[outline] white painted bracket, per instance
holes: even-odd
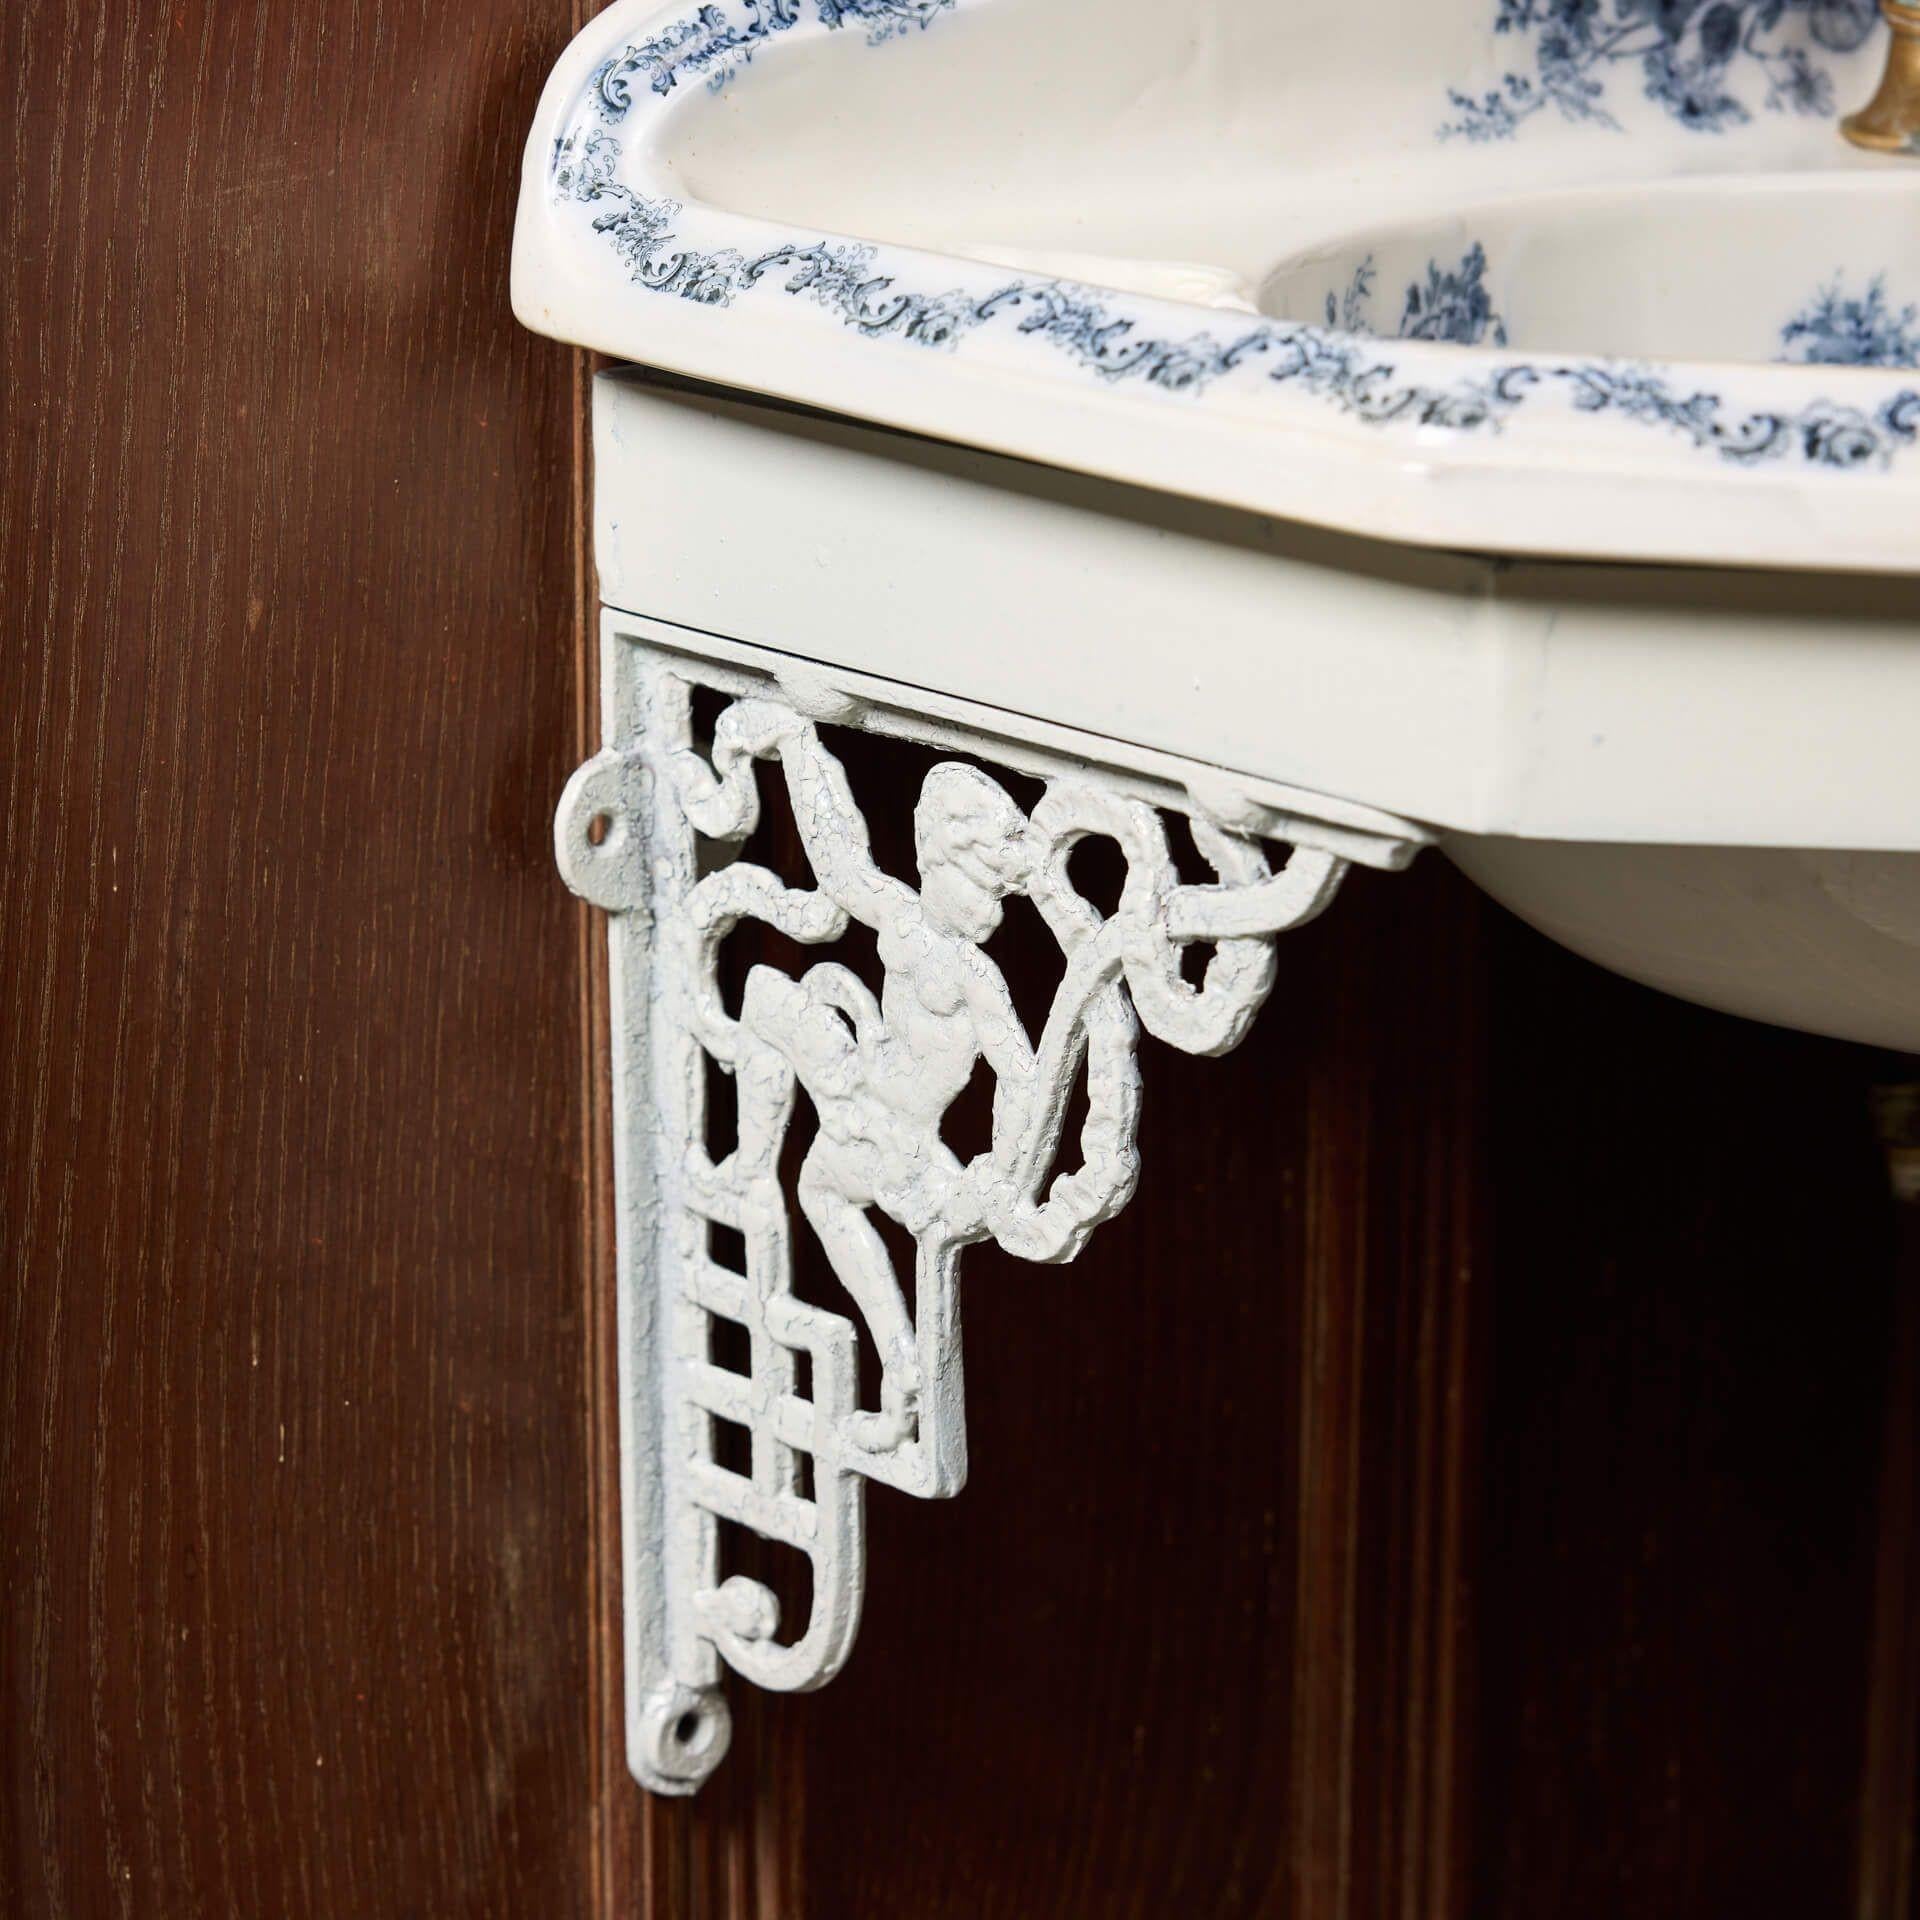
[[[967,1473],[957,1276],[960,1250],[985,1239],[1032,1261],[1068,1261],[1137,1183],[1138,1029],[1192,1054],[1220,1054],[1235,1046],[1274,983],[1274,934],[1306,923],[1329,903],[1350,861],[1400,868],[1427,836],[1395,817],[693,633],[609,613],[603,641],[605,749],[573,775],[557,810],[556,855],[567,884],[610,915],[627,1726],[632,1771],[658,1793],[692,1793],[724,1756],[731,1724],[719,1684],[723,1664],[769,1689],[812,1689],[834,1677],[856,1634],[864,1586],[863,1493],[871,1480],[926,1498],[956,1493]],[[894,735],[950,754],[927,771],[913,818],[918,887],[882,871],[826,725]],[[823,960],[795,976],[755,965],[736,1012],[724,1003],[716,964],[725,935],[748,919],[810,946],[836,942],[855,921],[873,930],[884,978],[878,996],[845,966]],[[985,946],[1012,894],[1030,898],[1061,951],[1060,981],[1041,1032],[1029,1035]],[[720,1567],[721,1522],[794,1548],[811,1562],[812,1615],[787,1635],[768,1586]],[[762,782],[782,784],[814,882],[798,888],[738,854],[760,819]],[[984,1060],[995,1081],[990,1146],[964,1162],[941,1139],[941,1118]],[[1068,877],[1071,850],[1088,836],[1116,842],[1126,866],[1118,904],[1103,916]],[[816,1235],[858,1321],[795,1295],[791,1235]],[[779,1163],[799,1094],[818,1116],[790,1210]],[[708,1075],[715,1068],[735,1081],[736,1133],[723,1149],[709,1138]],[[1183,816],[1212,880],[1182,883],[1167,837],[1167,815]],[[857,1343],[863,1328],[880,1360],[879,1405],[858,1405]],[[1043,779],[1045,792],[1028,813],[979,760]],[[1069,1097],[1084,1067],[1087,1103],[1078,1139],[1059,1169]],[[912,1237],[912,1274],[897,1273],[874,1213]],[[748,1457],[722,1464],[715,1423],[745,1431]],[[1182,974],[1183,948],[1212,946],[1197,985]],[[718,715],[696,724],[695,689],[714,690]]]

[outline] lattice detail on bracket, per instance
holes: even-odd
[[[956,1270],[962,1248],[987,1239],[1030,1261],[1067,1261],[1131,1196],[1137,1179],[1138,1029],[1191,1054],[1218,1054],[1236,1045],[1274,982],[1274,933],[1309,921],[1332,899],[1351,854],[1398,866],[1418,840],[1275,814],[1199,767],[1188,783],[1087,763],[903,708],[619,638],[608,632],[608,747],[573,777],[555,823],[559,863],[571,887],[612,915],[629,1754],[636,1774],[656,1791],[692,1792],[718,1763],[729,1737],[720,1663],[771,1689],[812,1689],[839,1670],[856,1635],[864,1583],[863,1496],[869,1480],[926,1498],[957,1492],[967,1469]],[[980,766],[944,759],[927,771],[913,817],[917,886],[881,870],[842,765],[820,736],[823,719],[962,749],[1047,779],[1030,813]],[[724,1005],[716,964],[726,935],[745,919],[824,947],[858,921],[873,931],[884,978],[878,998],[846,967],[824,958],[794,977],[762,964],[749,970],[737,1018]],[[799,1093],[819,1122],[798,1174],[797,1205],[881,1359],[879,1406],[859,1406],[856,1322],[797,1297],[781,1154]],[[1029,1035],[986,945],[1013,894],[1029,898],[1060,949],[1060,979],[1042,1028]],[[720,1578],[720,1523],[731,1522],[807,1556],[814,1584],[810,1619],[786,1638],[773,1592],[745,1575]],[[783,783],[814,884],[796,887],[737,854],[760,820],[759,766]],[[984,1060],[994,1080],[990,1145],[963,1162],[941,1138],[941,1120]],[[1068,856],[1087,837],[1110,839],[1125,861],[1118,904],[1104,916],[1073,885]],[[708,1062],[735,1078],[738,1138],[717,1163],[705,1145]],[[1169,849],[1164,812],[1183,812],[1212,881],[1183,884]],[[872,1219],[878,1212],[906,1231],[914,1249],[908,1289]],[[692,693],[701,684],[729,696],[708,737],[697,737]],[[717,1324],[744,1334],[745,1372],[714,1363]],[[721,1463],[715,1422],[746,1431],[749,1462]],[[1076,1144],[1063,1148],[1069,1098],[1084,1068],[1087,1101]],[[1261,841],[1284,824],[1293,850],[1276,872]],[[1212,945],[1199,982],[1183,977],[1183,948]],[[732,1266],[715,1252],[720,1241],[746,1250]]]

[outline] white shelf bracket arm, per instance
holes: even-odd
[[[956,1493],[967,1473],[957,1273],[961,1249],[986,1239],[1030,1261],[1066,1262],[1135,1191],[1139,1032],[1200,1056],[1232,1049],[1274,985],[1275,935],[1311,921],[1332,899],[1351,860],[1401,867],[1426,837],[1413,825],[1336,802],[1276,806],[1215,771],[1101,743],[1098,761],[1013,731],[1010,716],[850,692],[773,655],[760,667],[637,641],[607,629],[606,748],[573,776],[557,810],[556,857],[567,884],[610,916],[627,1727],[632,1771],[658,1793],[692,1793],[722,1759],[730,1735],[721,1668],[778,1691],[818,1688],[841,1668],[857,1632],[864,1583],[863,1496],[870,1480],[925,1498]],[[881,870],[843,766],[820,735],[827,720],[1010,766],[1046,781],[1030,812],[979,764],[940,759],[926,772],[913,817],[917,885]],[[884,978],[879,994],[827,957],[794,974],[754,965],[735,1010],[724,1004],[717,964],[723,940],[742,921],[824,948],[858,922],[871,929]],[[1030,899],[1060,949],[1059,985],[1041,1030],[1028,1032],[985,945],[1013,894]],[[812,1566],[812,1614],[788,1633],[768,1586],[719,1565],[722,1522],[803,1553]],[[814,883],[796,888],[739,853],[759,822],[762,780],[783,789]],[[990,1146],[964,1162],[941,1139],[941,1118],[984,1060],[995,1081]],[[1077,842],[1097,835],[1118,845],[1126,873],[1116,907],[1103,915],[1073,885],[1067,863]],[[842,1313],[795,1295],[793,1234],[814,1235],[846,1297]],[[779,1168],[799,1097],[818,1117],[790,1206]],[[1184,814],[1211,880],[1182,882],[1167,841],[1167,814]],[[734,1081],[732,1138],[710,1137],[709,1074]],[[863,1329],[880,1361],[879,1405],[859,1405],[857,1343]],[[874,1214],[911,1236],[913,1273],[897,1273]],[[1088,1102],[1076,1142],[1063,1141],[1069,1098],[1084,1065]],[[719,695],[718,717],[695,727],[695,688]],[[1184,948],[1212,945],[1198,982],[1182,973]],[[747,1437],[722,1465],[719,1426]],[[1283,839],[1292,850],[1275,869],[1267,845]]]

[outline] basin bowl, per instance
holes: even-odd
[[[1672,361],[1908,369],[1920,366],[1920,213],[1912,183],[1900,177],[1799,174],[1704,180],[1691,178],[1518,196],[1368,229],[1301,252],[1278,264],[1259,287],[1258,308],[1274,318],[1325,325],[1368,336],[1506,347],[1520,353]]]
[[[1689,1001],[1758,1020],[1901,1051],[1920,1051],[1920,853],[1593,843],[1450,835],[1441,842],[1451,858],[1475,882],[1543,934],[1611,970]]]

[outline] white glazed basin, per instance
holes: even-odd
[[[514,304],[526,323],[626,359],[1153,488],[1389,539],[1485,550],[1721,564],[1920,571],[1920,377],[1908,368],[1770,364],[1777,355],[1721,349],[1728,298],[1684,337],[1672,299],[1628,360],[1553,338],[1541,346],[1401,337],[1392,320],[1409,281],[1380,287],[1387,324],[1361,328],[1240,311],[1285,261],[1389,229],[1442,222],[1471,247],[1478,212],[1565,192],[1691,183],[1696,227],[1725,223],[1726,253],[1793,254],[1770,303],[1862,298],[1877,278],[1897,310],[1910,251],[1895,244],[1903,206],[1920,225],[1920,167],[1861,154],[1837,137],[1838,111],[1871,92],[1884,43],[1873,0],[1722,0],[1657,8],[1648,0],[1379,0],[719,0],[705,7],[624,0],[596,18],[555,69],[532,134],[515,245]],[[1869,186],[1822,200],[1828,242],[1799,257],[1783,176]],[[1409,274],[1459,271],[1455,253],[1409,259]],[[1647,269],[1644,235],[1620,254],[1623,273]]]
[[[1752,1018],[1904,1051],[1920,1051],[1920,853],[1588,843],[1449,835],[1443,843],[1457,866],[1540,931],[1601,965],[1682,998]]]
[[[1727,0],[1658,9],[1643,0],[1380,0],[721,0],[705,8],[624,0],[596,18],[553,73],[530,143],[513,261],[515,309],[529,325],[643,364],[1217,511],[1220,543],[1284,547],[1261,632],[1236,574],[1212,616],[1249,636],[1215,666],[1213,719],[1161,726],[1185,696],[1193,652],[1145,629],[1100,668],[1126,677],[1128,728],[1161,727],[1165,747],[1429,821],[1458,862],[1522,915],[1611,967],[1730,1010],[1887,1044],[1920,1047],[1920,371],[1920,165],[1861,156],[1837,137],[1836,115],[1871,92],[1884,43],[1869,0]],[[1065,718],[1059,649],[1144,619],[1106,548],[1068,555],[1065,591],[983,695],[1027,714]],[[758,637],[714,613],[715,629],[850,662],[867,638],[828,627],[803,646],[788,573],[783,624]],[[1459,618],[1428,634],[1420,548],[1464,556]],[[925,650],[878,670],[957,692],[978,662]],[[1029,501],[998,548],[1009,577],[1032,571]],[[1245,704],[1297,652],[1286,712]],[[1107,543],[1129,535],[1081,514],[1058,537]],[[669,619],[657,571],[622,606]],[[1531,556],[1525,607],[1503,595],[1510,560]],[[1786,569],[1776,599],[1755,569]]]

